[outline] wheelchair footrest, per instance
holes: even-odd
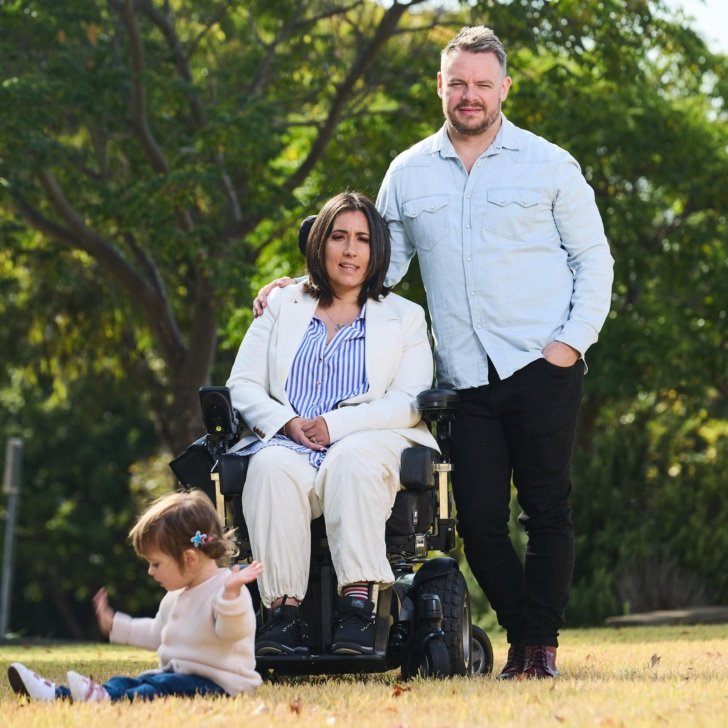
[[[362,672],[384,672],[392,669],[397,666],[392,664],[387,658],[387,654],[361,655],[351,655],[317,654],[305,656],[297,655],[264,655],[256,656],[256,670],[273,670],[280,673],[303,674],[340,674]]]

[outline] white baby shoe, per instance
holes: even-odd
[[[44,678],[26,667],[20,663],[12,663],[8,669],[8,676],[11,686],[15,693],[27,696],[34,700],[45,701],[54,701],[56,698],[56,684],[51,681]]]
[[[94,681],[89,678],[74,671],[68,671],[67,676],[68,684],[73,700],[80,702],[102,702],[110,700],[110,696],[106,689],[100,684]]]

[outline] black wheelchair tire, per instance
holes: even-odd
[[[450,660],[447,647],[444,639],[438,637],[434,637],[425,643],[423,663],[420,666],[418,674],[424,678],[443,678],[450,676]]]
[[[471,627],[472,632],[471,663],[471,675],[486,675],[491,673],[493,668],[493,651],[491,642],[488,636],[484,630],[478,626],[473,624]]]
[[[440,599],[443,611],[443,619],[442,628],[445,635],[445,642],[449,657],[449,675],[454,676],[463,676],[471,673],[472,651],[471,614],[469,595],[464,576],[459,570],[453,570],[427,581],[423,587],[429,593],[437,594]]]

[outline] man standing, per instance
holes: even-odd
[[[593,192],[568,152],[510,123],[500,111],[510,87],[504,48],[491,30],[482,26],[463,28],[443,49],[437,87],[446,119],[443,128],[398,156],[387,171],[376,205],[388,222],[392,237],[392,257],[386,284],[392,286],[402,278],[417,252],[433,326],[438,384],[458,390],[461,402],[453,436],[454,488],[459,530],[469,565],[507,633],[510,652],[500,677],[555,677],[557,640],[568,598],[574,563],[574,537],[569,502],[571,457],[585,366],[584,353],[596,340],[609,310],[613,263]],[[524,565],[519,560],[508,533],[511,479],[515,487],[528,540]]]

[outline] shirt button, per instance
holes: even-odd
[[[470,229],[470,224],[466,224],[466,229]]]
[[[316,383],[316,386],[320,386],[321,385],[321,381],[319,379]]]

